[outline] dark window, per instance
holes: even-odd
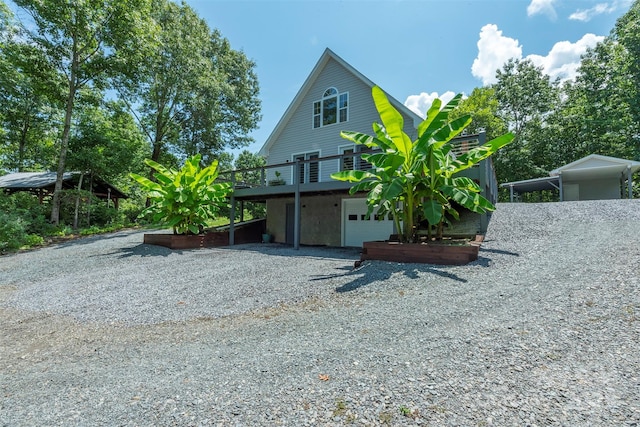
[[[301,161],[300,168],[299,183],[319,182],[319,162],[317,161],[303,162],[306,160],[314,160],[319,158],[319,152],[314,152],[310,153],[307,153],[296,155],[293,158],[294,163],[299,160]]]
[[[355,214],[349,214],[348,219],[351,221],[356,221],[357,219],[357,215]]]
[[[347,157],[343,157],[341,160],[341,165],[340,170],[353,170],[354,168],[354,158],[353,156],[349,156]],[[354,153],[354,149],[353,148],[350,148],[346,149],[342,149],[341,155],[342,154],[350,154]]]

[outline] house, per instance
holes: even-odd
[[[0,189],[10,193],[22,191],[30,192],[38,196],[41,204],[45,198],[53,194],[57,176],[57,172],[18,172],[0,176]],[[89,190],[97,197],[112,202],[117,209],[119,203],[119,199],[128,198],[128,196],[111,184],[98,177],[94,176],[93,178],[84,177],[83,184],[83,188]],[[76,189],[78,185],[81,173],[79,172],[65,172],[63,176],[63,189]]]
[[[267,161],[267,165],[262,171],[262,186],[243,188],[236,187],[232,199],[232,210],[238,201],[267,201],[267,229],[276,242],[298,245],[359,246],[366,240],[384,240],[396,232],[391,218],[378,218],[374,215],[367,219],[366,194],[348,195],[351,183],[332,180],[330,175],[340,170],[353,169],[364,169],[372,167],[360,157],[366,147],[357,146],[339,136],[342,130],[372,133],[372,123],[380,119],[371,95],[374,83],[329,49],[326,49],[260,151]],[[485,190],[485,197],[495,201],[497,185],[490,161],[485,161],[479,167],[469,172]],[[390,95],[389,100],[404,117],[405,132],[413,139],[417,138],[417,126],[423,119]],[[460,224],[459,233],[474,234],[486,230],[488,217],[473,214]],[[471,146],[484,143],[484,134],[458,137],[458,149],[463,150]]]
[[[518,194],[546,190],[558,190],[559,201],[568,201],[633,198],[633,175],[640,170],[640,162],[595,154],[591,154],[585,157],[550,171],[548,177],[537,178],[520,181],[504,183],[499,186],[509,188],[511,202],[516,201]]]

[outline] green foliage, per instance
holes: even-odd
[[[128,173],[136,171],[150,153],[145,138],[137,126],[133,118],[122,103],[108,102],[103,106],[81,105],[78,111],[76,125],[69,144],[70,151],[67,163],[70,170],[75,170],[96,175],[110,182],[116,179],[128,176]]]
[[[467,178],[454,176],[459,172],[469,168],[493,154],[512,140],[514,135],[508,134],[496,138],[457,157],[452,155],[450,142],[472,121],[469,115],[452,120],[448,116],[460,102],[462,95],[456,96],[441,109],[441,101],[436,99],[427,113],[427,118],[418,125],[418,138],[413,142],[404,131],[404,121],[402,116],[391,104],[382,90],[375,86],[371,92],[382,122],[373,124],[375,136],[354,132],[341,132],[342,137],[351,141],[379,151],[372,154],[363,154],[362,158],[373,165],[372,171],[349,170],[332,174],[332,178],[356,183],[350,190],[351,194],[367,190],[368,216],[376,209],[379,215],[392,214],[397,229],[401,231],[402,242],[416,242],[415,226],[420,215],[429,221],[429,236],[431,236],[431,226],[438,226],[438,235],[442,238],[442,227],[447,215],[457,219],[458,215],[453,202],[480,214],[494,209],[493,205],[481,195],[479,185]]]
[[[516,60],[512,59],[507,62],[502,69],[497,71],[497,82],[493,87],[498,104],[498,116],[508,125],[508,129],[516,135],[513,144],[498,153],[494,159],[495,168],[498,182],[503,182],[526,179],[548,175],[550,161],[548,141],[544,121],[556,109],[560,98],[559,86],[551,82],[549,76],[544,74],[541,67],[537,67],[529,60]]]
[[[508,130],[507,122],[500,118],[498,112],[500,107],[493,87],[483,87],[479,88],[474,88],[470,95],[461,101],[457,108],[450,113],[450,118],[455,119],[467,115],[472,115],[472,120],[466,130],[472,134],[484,131],[488,140],[492,139],[507,132]]]
[[[133,173],[129,175],[147,191],[151,204],[141,215],[151,214],[154,222],[163,224],[173,228],[175,234],[200,234],[208,221],[214,219],[218,213],[220,206],[227,204],[226,197],[231,190],[229,182],[215,183],[218,173],[218,162],[214,161],[209,167],[200,168],[201,155],[196,155],[187,159],[183,167],[179,170],[169,169],[149,159],[145,160],[146,164],[157,172],[153,174],[157,181],[156,183],[140,175]]]
[[[265,159],[260,155],[252,153],[247,150],[243,150],[238,156],[235,162],[235,169],[240,172],[236,172],[236,182],[240,182],[246,185],[262,185],[262,174],[260,168],[266,164]],[[245,208],[253,219],[266,217],[266,203],[249,202],[245,202]]]
[[[41,244],[43,240],[43,236],[54,230],[48,223],[46,219],[48,212],[46,206],[40,205],[36,197],[28,193],[17,193],[10,195],[0,191],[0,252],[4,252],[19,249],[25,246],[30,246]]]
[[[134,112],[153,149],[151,159],[159,163],[162,153],[170,151],[182,156],[202,155],[203,162],[209,164],[226,146],[239,147],[247,145],[251,140],[248,134],[260,120],[257,77],[254,71],[255,64],[242,53],[232,49],[228,41],[216,30],[212,31],[204,20],[188,5],[167,0],[152,0],[152,17],[159,31],[155,34],[157,48],[143,56],[140,61],[129,64],[136,74],[136,79],[122,78],[117,80],[116,85],[119,94]]]
[[[138,46],[143,46],[148,49],[150,43],[141,43],[142,38],[151,31],[151,21],[145,18],[150,6],[148,0],[89,0],[69,2],[65,0],[15,0],[15,4],[29,14],[33,20],[34,26],[28,30],[25,27],[24,37],[30,45],[38,49],[46,61],[42,62],[48,67],[47,78],[43,78],[41,83],[47,84],[49,97],[64,109],[64,118],[61,133],[57,163],[57,177],[52,202],[51,221],[58,225],[60,217],[60,198],[62,187],[62,177],[66,167],[66,160],[76,102],[83,88],[104,89],[109,78],[127,72],[130,67],[124,66],[123,61],[134,57]]]

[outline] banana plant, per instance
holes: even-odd
[[[331,175],[333,179],[355,183],[350,190],[350,194],[367,190],[368,216],[376,209],[381,216],[391,213],[402,242],[416,242],[416,221],[422,216],[429,224],[428,232],[431,239],[431,227],[436,226],[441,239],[443,225],[448,218],[460,219],[452,201],[474,212],[482,213],[496,209],[489,201],[480,195],[480,188],[473,180],[455,175],[485,159],[513,140],[513,134],[506,134],[456,157],[451,152],[451,142],[471,121],[471,116],[467,115],[454,120],[449,120],[449,115],[461,101],[462,95],[457,95],[445,105],[438,99],[434,100],[425,120],[418,125],[418,137],[414,142],[404,131],[404,118],[392,105],[383,91],[375,85],[372,89],[373,99],[382,123],[373,122],[374,136],[358,132],[342,131],[341,137],[373,150],[374,153],[363,154],[362,158],[374,166],[368,171],[351,170],[338,172]]]
[[[227,205],[227,197],[231,190],[230,183],[215,183],[218,173],[218,164],[217,160],[207,167],[201,168],[200,163],[202,157],[198,154],[187,159],[183,167],[179,170],[170,169],[147,158],[144,162],[155,171],[154,175],[156,182],[135,173],[129,174],[148,194],[150,205],[139,216],[151,215],[153,222],[173,228],[174,234],[197,234],[201,233],[209,220],[215,219],[221,207]]]

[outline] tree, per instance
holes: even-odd
[[[631,147],[634,153],[635,159],[640,159],[640,33],[638,29],[640,26],[640,0],[635,0],[627,13],[618,20],[612,32],[611,37],[624,47],[626,59],[626,69],[628,73],[625,80],[626,86],[626,102],[629,106],[631,115],[635,128],[635,136]]]
[[[628,54],[622,45],[611,39],[607,39],[583,55],[576,82],[565,86],[565,100],[558,116],[551,116],[549,122],[558,121],[556,136],[561,138],[554,150],[557,158],[555,167],[594,153],[625,158],[633,157],[636,153],[634,148],[637,144],[639,131],[638,122],[634,120],[634,109],[629,94],[634,92],[634,85],[629,76]]]
[[[19,171],[43,169],[50,169],[55,163],[55,151],[54,146],[58,131],[55,123],[59,121],[60,112],[52,102],[49,96],[50,90],[46,83],[55,79],[39,49],[20,41],[18,37],[9,36],[4,42],[0,54],[0,124],[4,131],[0,136],[5,153],[0,153],[0,160],[5,168]]]
[[[498,104],[498,115],[507,124],[509,131],[516,135],[514,142],[504,150],[499,151],[494,159],[498,181],[503,182],[525,179],[547,175],[549,160],[546,156],[548,152],[546,143],[542,136],[545,118],[549,113],[553,111],[559,99],[558,83],[551,83],[549,76],[544,74],[541,67],[537,67],[529,60],[519,60],[511,59],[496,74],[498,81],[493,86]]]
[[[227,40],[222,37],[218,31],[211,31],[206,23],[186,4],[179,5],[167,0],[153,0],[153,17],[160,29],[157,35],[158,48],[139,63],[135,81],[120,80],[117,85],[118,92],[131,108],[152,147],[151,159],[157,162],[164,151],[187,157],[200,153],[204,163],[210,163],[224,147],[239,147],[247,144],[250,140],[247,136],[248,132],[256,127],[259,118],[258,83],[253,70],[254,64],[241,53],[231,49]]]
[[[122,103],[114,101],[109,101],[104,106],[84,105],[78,111],[75,128],[70,138],[68,164],[73,170],[81,171],[90,175],[97,175],[109,181],[120,180],[128,176],[129,172],[134,172],[149,154],[145,140],[133,118]]]
[[[467,115],[471,116],[472,120],[467,129],[470,133],[474,134],[484,130],[488,140],[492,139],[507,132],[507,124],[498,116],[499,103],[493,87],[483,87],[481,88],[474,88],[471,94],[466,98],[462,100],[457,108],[451,112],[450,118],[455,119]]]
[[[240,153],[235,161],[235,169],[239,171],[244,171],[236,173],[236,181],[254,185],[261,185],[262,174],[258,168],[265,166],[266,164],[264,157],[253,153],[245,149]],[[256,170],[247,171],[247,169],[254,169]]]
[[[238,171],[249,169],[260,168],[266,165],[266,160],[262,156],[253,153],[245,149],[240,153],[235,161],[235,169]],[[255,169],[255,170],[239,172],[236,173],[236,182],[241,182],[248,185],[262,185],[262,177],[263,175],[260,169]],[[262,218],[266,217],[266,207],[264,203],[252,202],[248,202],[243,206],[253,218]]]
[[[148,32],[147,24],[144,18],[148,8],[147,0],[87,0],[70,2],[65,0],[14,0],[17,5],[27,11],[33,20],[36,29],[30,30],[24,25],[27,40],[40,50],[56,73],[58,78],[50,83],[51,87],[59,90],[59,101],[64,107],[64,118],[59,151],[56,181],[52,204],[51,221],[55,224],[59,223],[60,193],[65,169],[75,103],[80,89],[86,86],[104,87],[106,78],[123,71],[123,58],[127,57],[126,52],[132,52],[133,47],[148,45],[140,41],[139,35]]]

